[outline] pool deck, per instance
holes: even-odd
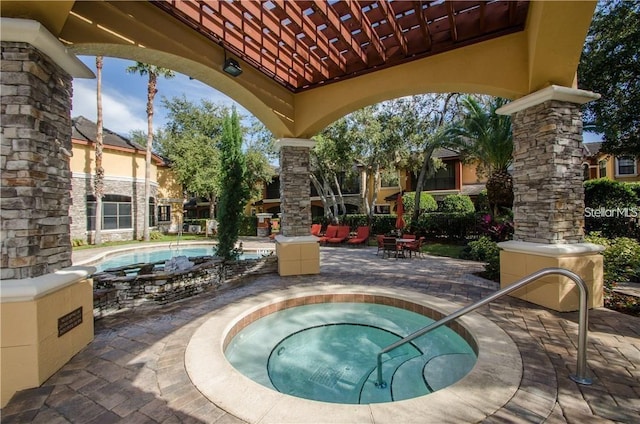
[[[147,307],[120,312],[96,321],[94,341],[40,387],[19,392],[1,412],[3,423],[208,423],[227,424],[244,422],[212,403],[192,383],[185,366],[185,350],[194,333],[208,320],[225,307],[258,295],[283,292],[293,288],[317,288],[355,284],[369,288],[372,293],[385,288],[404,289],[438,297],[463,307],[496,290],[497,284],[473,275],[483,267],[478,263],[447,258],[382,259],[376,255],[376,248],[321,247],[321,274],[309,276],[281,277],[274,274],[248,279],[218,291],[209,291],[199,296],[161,307]],[[594,385],[581,387],[567,377],[576,370],[577,313],[559,313],[506,296],[478,312],[495,323],[513,339],[521,355],[523,377],[512,398],[500,408],[475,421],[489,423],[577,423],[640,422],[640,319],[602,308],[589,311],[588,369]],[[272,242],[249,238],[243,242],[246,248],[266,248]],[[100,252],[93,249],[74,253],[74,264]],[[330,414],[317,417],[306,417],[305,422],[331,422]],[[414,414],[429,423],[429,411],[416,410]],[[490,396],[491,386],[477,388],[479,396]],[[451,405],[451,423],[457,422],[456,405]],[[389,422],[402,423],[402,417]]]

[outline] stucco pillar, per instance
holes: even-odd
[[[513,179],[514,183],[514,240],[499,244],[501,251],[501,286],[506,286],[540,269],[548,267],[560,267],[574,271],[584,279],[590,289],[590,307],[602,306],[602,257],[599,253],[603,247],[584,242],[584,193],[582,173],[582,122],[580,105],[599,98],[598,94],[582,90],[556,86],[551,86],[507,104],[496,112],[512,116],[514,147]],[[578,290],[570,280],[564,277],[550,276],[513,293],[516,297],[560,311],[576,310],[578,306]]]
[[[73,76],[93,77],[92,73],[38,22],[30,20],[2,18],[0,25],[1,53],[1,117],[2,123],[1,158],[1,271],[0,292],[1,312],[1,384],[0,403],[3,407],[15,391],[41,384],[93,338],[93,300],[90,280],[86,278],[93,268],[71,267],[71,248],[69,227],[71,132],[70,114]]]
[[[278,140],[277,145],[280,150],[280,176],[281,232],[275,239],[278,258],[279,275],[291,275],[314,274],[319,273],[319,249],[317,238],[310,235],[311,217],[310,180],[309,176],[310,150],[316,143],[312,140],[306,139],[285,138]]]

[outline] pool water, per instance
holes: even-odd
[[[215,255],[215,246],[204,246],[200,247],[183,247],[175,249],[137,250],[112,256],[96,265],[97,271],[99,272],[107,269],[114,268],[141,263],[153,263],[161,261],[165,261],[178,256],[196,257],[201,256],[208,256]],[[256,259],[264,255],[253,252],[246,252],[241,255],[239,259]]]
[[[383,355],[383,380],[388,383],[385,390],[376,386],[376,359],[378,351],[434,321],[429,318],[407,310],[384,305],[365,303],[326,303],[300,306],[278,311],[248,325],[231,340],[225,352],[228,361],[239,371],[256,382],[283,393],[303,398],[333,403],[364,404],[396,401],[425,395],[455,383],[472,369],[476,361],[476,354],[465,340],[449,328],[443,327]]]

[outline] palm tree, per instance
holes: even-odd
[[[452,127],[449,131],[454,137],[461,149],[461,154],[468,160],[473,160],[479,162],[479,172],[490,175],[486,184],[488,200],[493,209],[494,216],[497,215],[499,207],[511,207],[514,199],[512,177],[508,171],[513,159],[513,143],[510,117],[496,114],[496,110],[506,104],[507,100],[495,97],[483,106],[475,97],[467,96],[462,101],[464,117]]]
[[[175,76],[174,72],[168,69],[146,64],[136,61],[136,65],[127,67],[126,70],[129,73],[137,73],[143,76],[148,75],[147,96],[147,107],[146,107],[148,126],[147,133],[145,169],[145,179],[144,198],[145,196],[143,241],[149,241],[150,237],[149,230],[149,220],[150,216],[149,205],[149,199],[151,195],[150,183],[151,165],[151,158],[153,139],[153,119],[154,109],[153,102],[157,91],[157,77],[161,76],[169,79]]]
[[[102,87],[101,83],[103,60],[103,56],[96,56],[97,98],[97,122],[96,133],[95,156],[95,172],[94,191],[96,200],[95,211],[95,223],[94,244],[99,246],[102,242],[101,240],[102,220],[102,199],[104,195],[104,170],[102,165],[103,143],[103,124],[102,101],[101,91]]]

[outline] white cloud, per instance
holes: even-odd
[[[141,99],[118,92],[111,91],[107,92],[103,91],[102,96],[104,127],[119,134],[126,136],[133,130],[141,130],[146,132],[147,126],[145,107],[146,99]],[[95,122],[97,118],[95,80],[86,80],[76,79],[74,82],[72,117],[82,116]]]

